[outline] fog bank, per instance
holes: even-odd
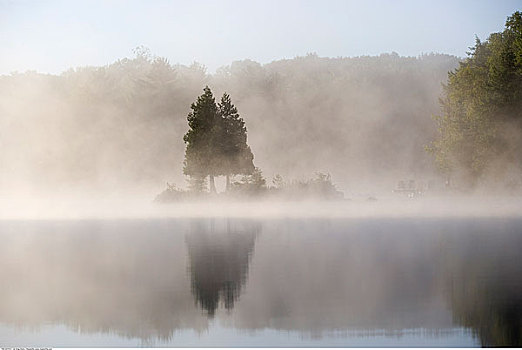
[[[431,116],[438,112],[438,97],[448,72],[457,66],[459,60],[454,56],[434,54],[417,57],[400,57],[396,53],[352,58],[323,58],[313,54],[263,65],[249,60],[235,62],[209,75],[203,65],[182,66],[151,55],[146,51],[139,51],[135,59],[123,59],[107,66],[74,68],[60,75],[47,75],[30,72],[0,76],[0,195],[7,196],[82,193],[127,193],[141,191],[156,194],[164,188],[167,181],[182,187],[186,185],[182,170],[185,147],[182,138],[188,128],[186,119],[191,104],[208,84],[218,97],[225,91],[229,93],[248,129],[248,142],[254,154],[254,164],[261,168],[269,182],[276,173],[288,178],[308,178],[317,171],[330,173],[341,190],[381,189],[388,191],[401,179],[429,180],[437,177],[432,157],[423,149],[434,137],[436,126]]]
[[[79,199],[74,197],[50,198],[40,198],[28,197],[16,199],[4,198],[0,199],[0,220],[68,220],[83,219],[180,218],[189,217],[272,218],[325,218],[432,217],[519,217],[522,199],[516,197],[475,195],[476,196],[444,196],[413,199],[391,195],[377,198],[371,197],[356,197],[350,200],[336,201],[270,201],[266,200],[246,201],[223,201],[223,200],[166,204],[157,204],[144,197],[117,196],[98,196]]]

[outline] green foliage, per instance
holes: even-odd
[[[331,176],[328,174],[317,172],[313,178],[299,181],[295,180],[291,181],[285,181],[282,176],[276,175],[272,181],[274,186],[267,186],[266,181],[260,169],[256,167],[251,174],[242,176],[237,180],[232,182],[229,191],[212,196],[206,192],[207,187],[206,178],[196,177],[192,176],[189,180],[189,190],[185,191],[181,190],[174,186],[167,184],[167,189],[157,196],[155,202],[171,202],[189,200],[216,199],[247,198],[251,199],[270,198],[280,200],[305,200],[309,199],[318,200],[340,200],[344,199],[343,193],[337,190],[336,186],[332,183]]]
[[[436,117],[439,128],[439,138],[428,148],[435,154],[436,160],[441,170],[448,174],[459,174],[472,185],[489,174],[504,175],[514,165],[519,171],[522,163],[519,153],[520,141],[522,134],[522,17],[520,12],[516,12],[507,20],[505,30],[500,33],[492,33],[484,43],[477,38],[475,45],[468,54],[468,58],[455,71],[448,73],[448,81],[444,88],[441,104],[441,115]]]
[[[259,168],[255,168],[252,174],[243,176],[240,181],[237,181],[232,184],[232,193],[242,195],[254,195],[258,196],[264,194],[278,199],[289,200],[314,199],[330,200],[343,199],[343,193],[337,190],[334,184],[332,183],[330,174],[321,173],[321,172],[316,173],[314,178],[303,181],[295,181],[286,182],[280,174],[276,175],[272,181],[274,185],[273,187],[267,187],[266,182]]]
[[[200,177],[205,177],[209,175],[221,175],[219,168],[214,160],[215,155],[218,151],[216,145],[219,139],[216,135],[216,131],[219,119],[218,110],[210,88],[206,86],[202,95],[198,97],[197,101],[190,106],[192,110],[187,117],[189,127],[189,131],[184,135],[183,139],[186,144],[186,149],[184,167],[183,171],[185,175]]]
[[[204,198],[208,195],[207,190],[207,182],[205,177],[191,176],[188,181],[188,190],[184,190],[177,187],[176,185],[167,183],[167,188],[159,194],[158,194],[154,200],[154,202],[163,203],[183,201],[192,200],[196,200]]]
[[[267,190],[265,177],[264,178],[260,169],[256,167],[250,175],[245,175],[238,181],[232,183],[231,192],[235,194],[248,195],[259,195]]]
[[[210,182],[211,191],[215,193],[214,176],[234,174],[250,174],[254,173],[253,155],[247,143],[247,136],[245,123],[238,113],[237,109],[232,103],[229,95],[224,94],[218,106],[210,89],[207,85],[202,95],[198,97],[197,101],[190,106],[192,110],[187,117],[189,128],[183,139],[186,144],[186,149],[184,167],[184,174],[201,179],[210,176]]]
[[[342,192],[338,191],[336,187],[332,182],[330,174],[328,174],[317,172],[314,178],[303,181],[292,181],[286,184],[281,178],[276,181],[281,184],[276,189],[279,194],[285,197],[296,199],[308,198],[313,199],[341,199],[344,197]]]
[[[338,191],[333,183],[332,183],[330,174],[328,174],[317,172],[316,177],[312,179],[308,182],[309,192],[315,195],[322,196],[328,198],[342,198],[342,193]]]
[[[281,175],[280,174],[276,174],[273,179],[272,182],[273,185],[275,189],[280,189],[284,187],[285,186],[285,182]]]
[[[188,182],[189,186],[188,187],[189,192],[196,193],[202,193],[207,191],[208,187],[206,177],[196,176],[190,176]]]
[[[232,103],[229,95],[225,93],[222,97],[218,107],[222,122],[220,141],[219,147],[221,151],[221,164],[223,167],[223,173],[228,174],[250,174],[254,173],[253,155],[250,148],[247,144],[247,131],[244,120],[239,115],[237,109]]]
[[[187,199],[187,192],[180,189],[176,186],[173,183],[172,185],[167,182],[167,189],[166,189],[159,194],[158,194],[154,200],[154,202],[161,203],[165,203],[179,201]]]

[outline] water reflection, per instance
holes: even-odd
[[[192,220],[25,222],[0,222],[0,229],[0,323],[38,330],[45,325],[64,325],[79,333],[101,333],[149,340],[160,339],[176,346],[176,336],[185,330],[194,330],[201,336],[217,321],[225,327],[260,332],[257,345],[265,344],[262,336],[265,329],[293,331],[316,340],[332,332],[348,340],[352,337],[400,336],[421,328],[424,339],[447,337],[462,327],[470,329],[482,345],[521,345],[522,295],[522,219],[486,219],[278,220],[266,221],[211,219]]]
[[[469,327],[483,345],[520,345],[522,290],[522,221],[518,219],[457,219],[453,220],[427,219],[388,219],[384,220],[354,220],[291,222],[264,225],[263,238],[256,246],[256,258],[251,270],[249,289],[236,315],[235,326],[250,329],[260,329],[268,324],[279,329],[297,330],[317,337],[333,329],[358,330],[359,335],[383,330],[389,334],[400,335],[403,330],[421,328],[435,336],[452,327]]]
[[[198,221],[193,223],[190,234],[187,235],[186,240],[190,262],[191,289],[198,305],[207,311],[208,315],[213,317],[221,299],[226,310],[231,310],[238,299],[242,288],[246,281],[250,260],[253,252],[256,237],[260,231],[260,224],[242,221],[220,220],[211,219],[210,221]]]
[[[452,310],[455,321],[460,325],[471,328],[484,346],[522,346],[522,230],[520,226],[505,225],[501,230],[490,226],[472,233],[464,231],[459,239],[448,238],[445,243],[445,253],[444,266],[446,282],[448,289],[448,302]]]
[[[51,324],[63,324],[80,333],[102,332],[127,337],[166,340],[171,338],[175,330],[188,328],[203,331],[208,327],[208,323],[193,306],[186,269],[186,253],[184,235],[189,225],[185,222],[175,223],[164,221],[149,222],[145,221],[83,221],[79,222],[18,222],[2,223],[0,227],[0,253],[1,258],[0,279],[0,322],[37,330],[43,326]]]

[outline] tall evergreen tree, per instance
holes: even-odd
[[[244,120],[240,116],[236,107],[232,104],[230,96],[224,93],[218,106],[219,112],[221,119],[222,125],[220,129],[221,135],[219,145],[222,157],[221,161],[222,171],[226,176],[226,181],[227,191],[230,187],[230,175],[243,174],[247,175],[252,174],[255,168],[253,162],[253,155],[250,148],[247,143],[247,131]]]
[[[216,105],[215,99],[209,87],[204,87],[204,92],[191,107],[192,111],[188,115],[189,130],[184,137],[186,148],[184,167],[184,174],[200,181],[209,176],[210,192],[216,193],[214,176],[227,175],[227,191],[230,186],[230,175],[243,174],[250,174],[254,171],[253,156],[250,148],[247,144],[247,131],[244,120],[239,115],[237,109],[232,103],[229,95],[224,94],[219,105]]]
[[[184,174],[196,178],[200,178],[210,177],[210,190],[213,194],[216,192],[214,180],[214,176],[220,175],[219,171],[216,167],[216,163],[214,157],[220,152],[216,152],[215,142],[216,138],[216,125],[219,121],[219,115],[216,103],[210,88],[206,86],[202,95],[198,97],[197,101],[190,106],[192,110],[187,117],[189,127],[189,131],[185,134],[183,139],[186,144],[186,148],[184,166]]]

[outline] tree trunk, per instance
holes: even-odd
[[[228,192],[230,189],[230,175],[227,174],[226,177],[226,191]]]
[[[210,193],[215,194],[217,193],[214,180],[214,176],[213,175],[209,175],[209,181]]]

